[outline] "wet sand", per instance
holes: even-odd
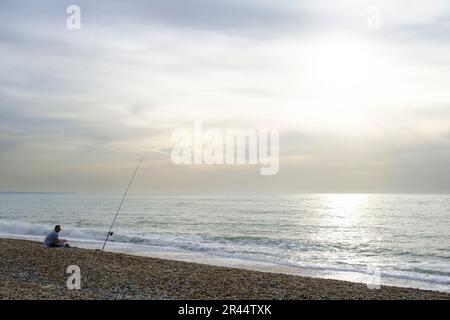
[[[450,300],[450,293],[384,286],[379,289],[370,289],[364,284],[343,281],[314,278],[213,266],[201,264],[122,254],[75,248],[44,248],[41,243],[24,240],[0,239],[0,299],[443,299]],[[69,275],[65,271],[69,265],[78,265],[81,271],[81,290],[68,290],[66,282]]]

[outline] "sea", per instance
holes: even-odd
[[[127,196],[113,228],[113,233],[106,245],[106,250],[215,265],[366,283],[368,287],[375,290],[382,285],[392,285],[450,292],[450,195],[378,194],[298,194],[279,196]],[[62,226],[60,237],[68,239],[73,246],[94,249],[101,248],[120,202],[121,195],[68,194],[58,193],[0,193],[0,237],[42,241],[47,233],[58,223]]]

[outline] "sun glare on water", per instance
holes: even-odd
[[[352,225],[357,224],[361,217],[362,208],[368,199],[368,195],[362,194],[332,194],[327,196],[325,200],[332,211],[330,218],[335,223],[341,225]]]

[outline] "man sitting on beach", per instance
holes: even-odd
[[[47,247],[70,247],[70,246],[65,239],[59,239],[58,233],[62,230],[60,225],[56,225],[53,231],[50,232],[46,237],[44,241],[44,245]]]

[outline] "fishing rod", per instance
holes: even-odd
[[[113,235],[112,229],[119,213],[126,197],[130,187],[142,162],[145,156],[146,152],[144,152],[137,165],[133,173],[126,189],[121,200],[111,225],[107,234],[101,250],[101,252],[103,252],[106,244],[109,238],[109,237]]]

